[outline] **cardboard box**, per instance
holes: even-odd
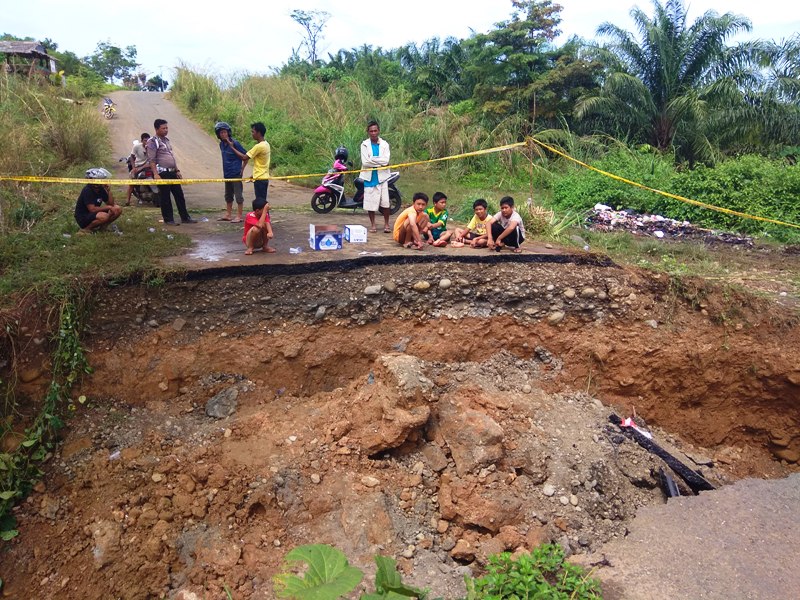
[[[337,250],[342,249],[342,233],[338,226],[334,225],[317,225],[309,224],[309,244],[311,249],[318,250]]]
[[[344,239],[350,243],[367,243],[367,229],[365,226],[357,225],[345,225],[344,234]]]

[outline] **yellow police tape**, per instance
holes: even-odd
[[[741,212],[690,199],[644,185],[597,168],[572,157],[531,136],[524,141],[486,149],[457,154],[444,157],[389,165],[387,168],[396,169],[459,159],[516,149],[534,143],[548,151],[605,176],[632,186],[699,207],[743,218],[756,220],[799,229],[800,225]],[[115,179],[105,180],[53,177],[23,176],[10,176],[0,175],[0,181],[11,181],[37,183],[96,184],[100,181],[108,185],[188,185],[210,183],[239,182],[254,182],[254,178],[212,178],[143,180],[139,179]],[[281,176],[269,176],[264,180],[291,180],[326,176],[329,172]],[[340,174],[350,174],[378,170],[378,168],[341,171]]]
[[[8,176],[0,175],[0,181],[11,181],[37,183],[98,184],[120,186],[125,185],[172,185],[176,184],[185,185],[232,182],[253,182],[255,178],[212,178],[144,180],[140,179],[113,179],[103,180],[78,178],[28,176]],[[504,151],[526,146],[528,142],[519,142],[501,146],[438,158],[390,165],[386,167],[380,167],[340,171],[341,174],[352,174],[386,168],[395,169],[426,164],[459,159]],[[266,180],[291,180],[315,177],[323,177],[329,174],[328,172],[281,176],[271,176],[259,179]]]
[[[795,224],[773,219],[749,214],[725,208],[694,200],[646,186],[602,170],[587,164],[572,157],[534,138],[530,138],[530,141],[555,154],[563,157],[590,170],[594,171],[612,179],[667,197],[696,206],[711,210],[744,218],[767,222],[784,226],[800,229],[800,225]]]

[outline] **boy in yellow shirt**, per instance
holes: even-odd
[[[466,228],[456,228],[455,233],[453,247],[462,247],[467,244],[474,248],[486,247],[488,243],[488,239],[487,226],[490,225],[490,217],[488,214],[488,205],[485,199],[478,199],[473,202],[474,217],[470,220]]]
[[[234,145],[232,138],[229,137],[227,141],[229,146],[238,157],[243,161],[242,166],[242,171],[249,160],[253,159],[253,170],[252,175],[255,195],[256,199],[262,198],[266,203],[267,199],[269,180],[269,171],[271,156],[271,149],[269,144],[264,138],[266,131],[265,125],[261,122],[256,122],[251,125],[251,134],[256,143],[246,154],[241,153]]]

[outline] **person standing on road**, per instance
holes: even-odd
[[[228,145],[233,151],[242,161],[242,171],[249,160],[253,158],[253,170],[252,175],[254,187],[255,198],[267,201],[269,181],[269,172],[271,157],[271,148],[268,142],[264,138],[266,131],[265,123],[259,122],[251,124],[251,134],[256,143],[246,154],[237,150],[231,139],[228,140]],[[265,209],[269,211],[269,203]]]
[[[219,146],[222,158],[223,174],[224,179],[242,178],[243,171],[246,161],[239,157],[247,152],[238,141],[232,137],[231,126],[225,122],[216,122],[215,127],[215,132],[219,140]],[[225,216],[218,219],[220,221],[230,221],[234,223],[242,223],[243,199],[243,185],[241,181],[224,183],[224,197],[227,209]],[[237,217],[232,220],[232,209],[234,198],[237,204]]]
[[[178,168],[170,141],[167,136],[168,132],[168,124],[166,120],[156,119],[154,123],[155,135],[149,139],[146,145],[148,162],[153,172],[154,179],[178,180],[182,178],[181,172]],[[160,207],[163,219],[164,225],[179,225],[174,220],[171,195],[175,198],[175,203],[182,222],[188,224],[197,222],[188,214],[181,184],[159,185],[160,201]]]
[[[137,179],[138,175],[147,164],[146,144],[151,136],[146,132],[141,134],[140,140],[134,141],[131,153],[128,159],[129,171],[131,179]],[[134,186],[129,185],[127,191],[127,198],[125,206],[130,206],[133,189]]]
[[[375,221],[375,212],[380,208],[384,217],[384,233],[390,233],[389,221],[390,215],[390,203],[388,181],[390,174],[387,168],[368,170],[377,167],[386,167],[390,160],[390,148],[388,143],[380,137],[380,129],[376,120],[368,123],[367,128],[368,138],[361,143],[361,154],[362,170],[359,176],[364,182],[364,209],[368,211],[370,222],[370,230],[373,234],[377,231]]]

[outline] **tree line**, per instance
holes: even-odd
[[[723,156],[752,152],[765,154],[796,153],[800,128],[800,34],[782,41],[760,40],[732,43],[735,34],[752,31],[751,20],[741,15],[708,11],[690,23],[683,0],[653,0],[650,12],[634,6],[631,12],[636,31],[627,31],[611,23],[600,24],[595,41],[573,38],[560,46],[553,42],[560,34],[561,6],[549,0],[511,0],[511,16],[486,33],[476,33],[465,39],[434,39],[389,50],[367,45],[318,57],[318,49],[329,14],[322,11],[293,11],[292,18],[303,28],[305,40],[279,72],[281,76],[306,78],[331,85],[355,79],[377,99],[401,89],[419,109],[442,105],[477,118],[489,129],[501,126],[516,129],[521,137],[549,129],[567,130],[578,135],[601,134],[661,152],[673,152],[680,163],[711,163]]]
[[[56,59],[59,71],[63,76],[80,78],[89,81],[113,83],[118,80],[125,87],[133,89],[145,89],[150,91],[163,90],[169,85],[159,75],[149,76],[139,70],[140,65],[136,62],[137,50],[133,44],[124,48],[114,45],[109,41],[98,42],[95,51],[88,56],[80,57],[74,52],[67,50],[59,51],[58,44],[48,37],[40,42],[49,55]],[[30,37],[18,37],[12,34],[6,33],[0,36],[0,40],[23,41],[36,41]]]

